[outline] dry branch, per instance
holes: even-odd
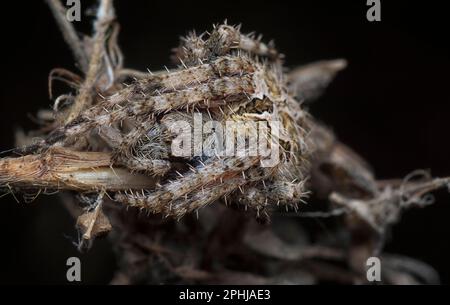
[[[347,61],[344,59],[337,59],[333,60],[327,60],[316,62],[299,67],[291,71],[288,75],[289,91],[300,100],[306,100],[310,101],[319,97],[328,86],[337,74],[339,72],[347,67]]]
[[[134,174],[122,168],[114,168],[111,166],[112,162],[112,157],[110,153],[89,152],[78,152],[68,149],[54,147],[43,154],[31,155],[15,158],[6,158],[0,160],[0,185],[6,185],[23,189],[36,189],[43,188],[59,190],[96,191],[102,190],[113,191],[138,190],[146,189],[153,186],[154,183],[151,178],[138,174]]]
[[[93,96],[95,93],[96,82],[100,76],[101,69],[104,68],[104,56],[106,56],[105,44],[107,36],[107,32],[115,18],[114,10],[112,4],[112,0],[101,0],[97,13],[97,19],[94,24],[95,33],[92,39],[92,53],[90,54],[89,65],[84,83],[81,86],[80,91],[71,108],[65,123],[71,122],[84,110],[91,105]]]
[[[83,45],[76,32],[76,31],[71,22],[69,22],[66,16],[66,10],[61,3],[60,0],[46,0],[50,8],[67,44],[69,45],[74,56],[82,71],[86,72],[88,68],[88,58]]]

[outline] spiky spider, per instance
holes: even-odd
[[[174,52],[178,68],[172,71],[161,72],[137,79],[133,83],[114,91],[101,92],[105,97],[64,126],[58,128],[38,145],[41,149],[57,145],[68,146],[87,138],[91,131],[97,132],[108,145],[114,156],[112,165],[121,165],[132,171],[144,172],[155,176],[157,187],[153,189],[135,190],[113,194],[114,200],[155,213],[162,213],[167,216],[181,217],[221,198],[232,197],[239,202],[260,212],[270,205],[281,204],[297,209],[297,205],[306,193],[304,189],[306,160],[308,155],[307,140],[307,117],[300,105],[287,90],[287,82],[282,70],[282,58],[271,45],[267,45],[250,35],[242,35],[238,27],[223,24],[214,27],[213,31],[199,36],[192,34],[182,40],[181,44]],[[218,122],[266,120],[270,127],[274,121],[280,122],[279,138],[270,138],[270,146],[276,145],[280,147],[280,163],[270,168],[260,167],[262,156],[250,156],[244,151],[236,151],[235,156],[198,158],[188,157],[180,160],[171,155],[171,142],[176,135],[171,133],[170,123],[179,121],[192,122],[194,115],[199,113]],[[237,129],[238,134],[248,131]]]
[[[255,210],[258,217],[267,214],[269,207],[282,206],[296,210],[312,186],[318,194],[330,195],[334,192],[358,198],[380,198],[379,188],[371,172],[359,157],[336,140],[331,132],[313,119],[301,106],[301,101],[315,98],[339,70],[347,66],[344,60],[326,61],[299,68],[286,76],[283,70],[283,57],[274,47],[273,43],[266,44],[252,34],[248,35],[240,33],[240,26],[230,26],[226,22],[199,36],[193,33],[181,39],[181,43],[173,52],[173,59],[176,69],[146,74],[122,68],[122,56],[116,44],[117,31],[113,30],[107,44],[100,43],[105,49],[99,64],[90,66],[97,67],[95,81],[96,95],[89,98],[83,87],[89,82],[90,69],[84,84],[72,73],[59,69],[52,72],[49,79],[62,79],[78,88],[80,92],[76,98],[64,94],[56,99],[54,110],[56,119],[50,127],[52,131],[41,140],[19,151],[41,154],[25,156],[18,166],[17,160],[3,160],[2,181],[22,189],[33,188],[72,189],[84,192],[106,192],[115,201],[153,213],[180,218],[220,199]],[[266,122],[271,130],[277,121],[278,135],[264,134],[270,148],[277,148],[279,162],[269,167],[262,167],[263,155],[251,155],[248,151],[250,128],[245,126],[226,131],[224,135],[244,139],[244,145],[238,147],[232,156],[216,154],[206,157],[189,155],[181,157],[172,154],[172,143],[176,137],[177,122],[183,121],[191,127],[197,114],[211,121]],[[10,174],[25,171],[27,163],[30,174],[15,177]],[[95,167],[98,174],[82,172]],[[305,186],[309,175],[313,178],[312,184]],[[105,22],[97,21],[98,25],[106,30]],[[69,110],[60,107],[68,100]],[[130,84],[124,83],[128,79],[133,79]],[[60,168],[62,164],[70,164],[65,168]]]

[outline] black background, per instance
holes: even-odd
[[[339,1],[123,1],[116,0],[117,16],[121,25],[120,43],[126,58],[126,66],[142,70],[149,68],[156,71],[169,62],[170,49],[178,44],[178,36],[194,28],[201,31],[210,29],[212,24],[228,19],[229,23],[242,23],[244,32],[256,31],[263,34],[267,40],[274,39],[279,50],[286,55],[286,64],[291,67],[316,60],[342,57],[349,60],[349,68],[339,76],[321,99],[310,106],[312,114],[331,126],[343,142],[351,146],[372,164],[379,178],[403,177],[414,169],[430,169],[434,176],[450,175],[449,157],[450,153],[449,135],[450,127],[449,79],[450,63],[448,43],[450,21],[443,1],[429,1],[416,4],[410,1],[382,1],[382,22],[369,23],[366,18],[366,0]],[[32,204],[17,203],[11,195],[0,199],[0,283],[65,283],[65,261],[70,256],[82,257],[83,283],[107,283],[111,278],[115,263],[112,251],[106,240],[98,241],[90,252],[80,255],[70,241],[76,236],[73,229],[74,221],[55,197],[41,196]],[[1,56],[0,151],[12,148],[14,131],[18,126],[28,129],[35,127],[28,116],[40,109],[51,105],[48,95],[47,80],[48,72],[54,67],[63,67],[76,72],[71,55],[43,1],[14,1],[14,3],[1,2]],[[449,235],[450,195],[443,191],[436,194],[436,204],[425,209],[408,211],[401,222],[393,228],[387,251],[404,254],[426,261],[438,270],[444,283],[450,283],[450,248]],[[80,30],[87,31],[91,28],[88,17],[77,25]],[[91,7],[95,1],[82,1],[83,10]]]

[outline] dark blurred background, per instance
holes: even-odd
[[[450,63],[448,43],[450,20],[442,1],[428,1],[415,5],[409,1],[382,1],[382,21],[370,23],[366,18],[366,0],[341,1],[127,1],[116,0],[116,10],[121,27],[120,44],[126,58],[126,66],[142,70],[158,70],[169,61],[170,49],[178,44],[178,37],[193,29],[200,31],[209,30],[212,24],[228,19],[228,23],[242,23],[244,32],[262,32],[266,40],[275,39],[278,49],[286,55],[286,64],[291,67],[317,60],[343,57],[349,60],[349,68],[341,73],[320,100],[309,106],[312,113],[333,128],[342,141],[351,146],[372,164],[379,178],[403,177],[414,169],[429,169],[434,176],[450,176],[450,122],[449,79]],[[66,259],[71,256],[79,256],[82,260],[83,283],[109,283],[116,263],[108,240],[97,241],[91,251],[80,255],[72,244],[76,237],[74,221],[56,197],[41,196],[32,204],[18,203],[9,195],[0,199],[0,283],[65,283]],[[14,131],[19,126],[29,130],[36,127],[28,116],[52,104],[48,97],[47,76],[52,68],[61,67],[78,72],[56,25],[44,1],[12,1],[2,3],[0,20],[2,33],[0,127],[0,152],[12,148]],[[407,211],[401,223],[393,228],[386,250],[424,260],[438,270],[444,283],[450,283],[450,248],[449,235],[450,195],[444,191],[436,193],[436,204],[425,209]],[[90,31],[90,19],[85,16],[77,26],[82,31]],[[81,1],[83,10],[93,7],[95,1]]]

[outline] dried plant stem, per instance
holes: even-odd
[[[107,153],[87,152],[77,152],[62,148],[53,148],[42,154],[32,155],[16,158],[6,158],[0,160],[0,184],[27,189],[28,188],[43,188],[59,190],[66,190],[89,191],[100,190],[115,191],[138,190],[152,188],[154,183],[151,178],[142,175],[130,173],[129,171],[121,168],[111,168],[112,160],[111,154]]]
[[[306,100],[310,101],[319,97],[338,73],[340,71],[347,67],[347,61],[344,59],[336,59],[332,60],[325,60],[316,62],[299,67],[291,71],[288,75],[289,91],[300,100]]]
[[[66,42],[69,46],[81,70],[85,72],[88,70],[88,60],[87,55],[84,50],[85,50],[74,28],[72,23],[67,20],[66,13],[66,9],[64,8],[59,0],[46,0],[62,33],[64,38]]]
[[[112,0],[101,0],[97,15],[97,19],[94,24],[95,32],[93,39],[92,53],[89,62],[89,68],[88,68],[85,80],[80,89],[80,91],[70,111],[66,120],[67,124],[80,115],[80,113],[92,104],[93,93],[95,86],[103,65],[103,58],[105,54],[105,42],[108,30],[115,17],[115,14],[112,5]]]
[[[98,197],[98,198],[96,202],[96,206],[93,213],[92,221],[90,221],[89,225],[86,231],[83,235],[83,239],[86,240],[91,240],[92,238],[94,226],[99,215],[101,211],[103,202],[104,192],[101,192]]]

